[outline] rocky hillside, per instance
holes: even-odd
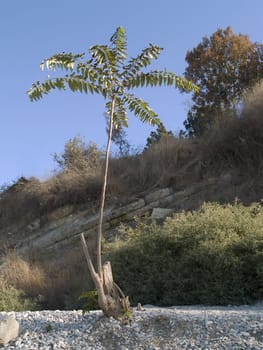
[[[198,182],[179,190],[173,187],[169,187],[161,188],[133,196],[124,200],[119,200],[115,198],[109,201],[105,211],[104,224],[105,240],[113,240],[118,231],[119,224],[132,224],[135,217],[143,217],[148,216],[160,221],[177,211],[194,209],[198,207],[205,201],[233,202],[237,197],[245,202],[249,202],[258,200],[262,197],[263,192],[253,190],[246,184],[231,175],[231,173],[224,173],[217,177],[212,177]],[[52,211],[46,215],[36,218],[29,223],[22,223],[18,224],[14,223],[0,229],[0,239],[1,253],[3,254],[6,249],[15,249],[17,253],[28,256],[33,255],[47,259],[53,258],[57,261],[63,258],[63,251],[73,251],[80,248],[80,233],[83,232],[88,239],[92,251],[95,243],[95,238],[98,220],[98,214],[96,209],[92,209],[92,205],[82,205],[78,207],[73,205],[66,205]]]
[[[135,216],[141,217],[148,215],[159,220],[176,211],[196,209],[205,201],[216,201],[222,203],[231,203],[237,198],[245,204],[261,200],[263,196],[263,186],[262,182],[263,166],[262,148],[263,142],[263,114],[262,84],[250,94],[252,98],[245,100],[242,113],[236,118],[225,116],[221,123],[217,124],[201,137],[193,138],[185,138],[168,135],[162,137],[143,152],[111,159],[104,223],[105,239],[112,240],[120,223],[132,223]],[[96,231],[101,188],[103,179],[103,154],[92,146],[88,152],[90,159],[86,157],[87,149],[78,149],[77,154],[84,154],[73,168],[64,168],[49,179],[42,182],[35,178],[26,179],[22,178],[4,190],[0,190],[0,253],[12,249],[27,255],[35,253],[40,256],[61,258],[64,249],[73,250],[79,247],[79,233],[84,232],[91,245]],[[74,152],[70,155],[65,151],[61,159],[74,160]]]

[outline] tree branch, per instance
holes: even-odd
[[[97,285],[99,281],[99,277],[94,268],[94,265],[93,265],[86,241],[83,233],[80,234],[80,235],[82,247],[85,255],[89,270],[92,278],[95,285]]]

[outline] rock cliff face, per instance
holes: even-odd
[[[65,250],[72,250],[80,248],[80,233],[84,233],[89,242],[89,246],[92,252],[95,246],[95,241],[98,219],[98,215],[89,204],[89,208],[75,208],[72,206],[67,206],[57,209],[45,216],[45,218],[40,217],[25,226],[14,224],[11,226],[0,229],[0,252],[7,248],[14,248],[18,253],[27,255],[32,254],[36,254],[49,259],[54,258],[59,260]],[[227,199],[224,191],[224,199],[231,201],[240,194],[233,183],[231,177],[225,175],[218,178],[210,178],[179,191],[173,188],[162,188],[143,195],[139,195],[135,198],[131,198],[122,203],[116,201],[110,201],[105,210],[104,221],[104,235],[107,240],[113,239],[120,224],[130,224],[134,219],[134,217],[143,217],[147,215],[157,220],[161,220],[177,211],[195,209],[205,201],[220,201],[222,197],[222,189],[228,190],[228,197]]]
[[[27,255],[33,253],[47,257],[54,257],[59,258],[64,249],[68,249],[73,250],[80,247],[80,234],[82,231],[89,241],[91,251],[94,246],[98,220],[98,214],[93,211],[90,207],[87,209],[77,209],[72,206],[65,206],[50,213],[44,218],[38,218],[25,226],[14,225],[0,229],[1,246],[8,248],[15,248],[18,253]],[[118,227],[122,223],[129,223],[133,221],[135,217],[142,217],[148,215],[157,220],[164,219],[165,217],[183,209],[192,209],[200,204],[202,200],[200,193],[204,194],[208,190],[210,194],[212,189],[218,185],[218,179],[210,179],[210,181],[194,185],[185,190],[177,191],[172,188],[162,188],[126,201],[122,204],[117,201],[111,202],[106,206],[104,218],[104,230],[106,239],[111,240],[114,236]]]
[[[97,228],[98,220],[98,213],[93,213],[91,209],[74,210],[73,206],[68,206],[58,209],[48,215],[44,223],[41,220],[41,218],[35,220],[26,227],[22,229],[23,233],[16,241],[16,249],[19,253],[26,254],[37,252],[38,255],[50,256],[57,256],[65,249],[72,249],[79,248],[80,238],[80,234],[82,231],[89,241],[92,249]],[[118,226],[122,223],[129,223],[136,217],[141,217],[147,215],[151,215],[157,219],[161,219],[174,212],[173,206],[176,194],[171,188],[164,188],[121,205],[118,203],[108,205],[105,210],[104,221],[104,226],[105,238],[109,240],[113,237],[116,232]],[[9,236],[19,236],[14,232],[9,232]],[[185,196],[185,191],[180,194]]]

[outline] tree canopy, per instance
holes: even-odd
[[[188,65],[183,76],[196,84],[199,88],[199,92],[194,92],[193,97],[193,104],[188,114],[188,117],[184,124],[187,130],[190,135],[197,135],[202,133],[212,125],[216,116],[222,116],[226,110],[234,110],[241,97],[244,90],[263,77],[263,45],[256,42],[254,43],[250,41],[247,35],[233,33],[231,27],[227,27],[225,30],[219,29],[209,37],[204,37],[201,42],[194,49],[187,52],[186,57],[186,61]]]
[[[152,131],[146,141],[146,145],[144,149],[144,151],[145,151],[151,147],[152,145],[156,144],[160,141],[162,137],[169,136],[174,136],[172,131],[167,131],[167,130],[162,122],[159,122],[161,123],[157,126],[156,131]]]
[[[87,145],[84,141],[83,138],[79,136],[75,136],[67,141],[64,146],[64,150],[62,154],[54,153],[53,158],[54,160],[62,171],[87,171],[96,170],[101,164],[103,151],[99,150],[96,144],[90,141]]]
[[[75,54],[62,52],[42,61],[40,67],[43,71],[45,67],[49,70],[63,69],[70,72],[62,77],[57,77],[53,78],[49,77],[42,84],[38,81],[34,83],[27,93],[31,101],[37,101],[54,89],[63,90],[69,89],[74,92],[95,94],[99,94],[105,98],[106,102],[106,111],[110,114],[114,95],[114,117],[113,124],[117,125],[128,126],[127,109],[134,113],[142,122],[146,122],[153,126],[157,124],[161,121],[146,102],[129,92],[136,87],[172,86],[184,91],[198,90],[196,86],[186,79],[166,70],[152,70],[148,72],[141,71],[149,65],[153,59],[157,59],[163,49],[158,46],[151,44],[147,47],[137,56],[132,58],[127,61],[127,42],[124,28],[119,27],[113,35],[110,40],[111,45],[95,45],[90,47],[89,51],[91,58],[84,60],[85,54]]]

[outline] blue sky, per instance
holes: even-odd
[[[2,0],[0,10],[0,24],[1,46],[0,65],[1,69],[0,98],[1,135],[0,140],[0,185],[11,183],[21,176],[35,176],[43,180],[51,175],[55,165],[52,154],[62,152],[65,142],[78,134],[84,137],[86,142],[92,141],[103,147],[106,142],[104,116],[104,101],[100,97],[67,92],[54,92],[38,102],[30,102],[25,92],[33,82],[45,79],[48,73],[40,71],[39,66],[42,59],[63,51],[76,53],[87,52],[90,46],[96,44],[107,44],[110,37],[118,26],[122,25],[126,29],[128,40],[128,51],[131,56],[135,55],[150,43],[158,45],[165,49],[153,67],[165,68],[179,75],[183,74],[185,67],[185,55],[188,50],[194,48],[205,35],[209,36],[220,27],[224,28],[230,25],[235,33],[247,34],[252,41],[263,42],[262,33],[263,0],[223,0],[219,1],[209,0],[164,0],[160,1],[146,0],[102,0],[98,1],[78,0],[47,0],[43,1],[31,0]],[[177,131],[183,127],[191,97],[170,88],[151,88],[147,90],[141,89],[134,92],[139,96],[147,100],[169,130]],[[136,147],[143,147],[149,134],[153,129],[140,123],[131,114],[129,123],[128,136],[129,143]]]

